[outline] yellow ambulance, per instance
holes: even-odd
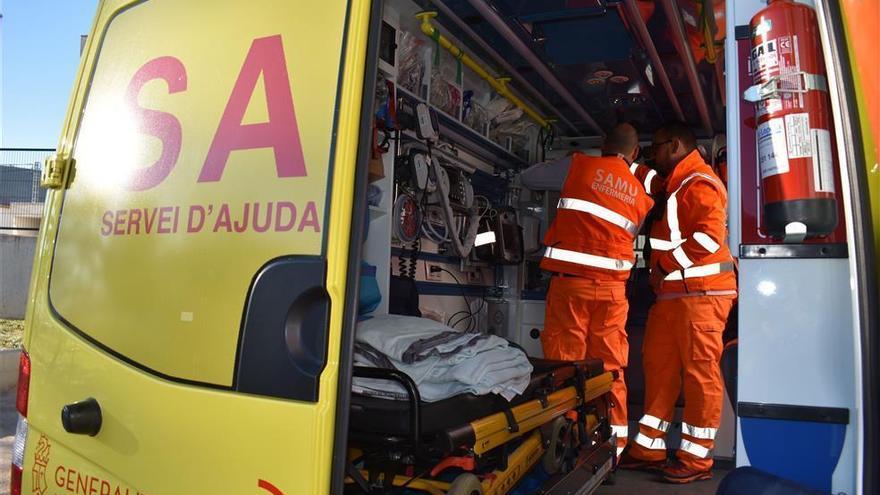
[[[525,186],[518,172],[547,166],[573,151],[597,152],[603,133],[624,120],[636,123],[646,148],[654,130],[670,120],[686,121],[730,190],[730,249],[740,256],[739,371],[734,353],[715,450],[716,484],[727,468],[750,465],[824,491],[859,493],[877,486],[877,336],[876,271],[878,216],[877,127],[867,116],[878,107],[870,78],[855,69],[872,55],[844,37],[860,27],[853,9],[870,10],[867,2],[808,1],[818,14],[815,34],[830,69],[803,91],[826,91],[835,126],[787,148],[777,137],[755,137],[754,103],[742,98],[751,88],[750,64],[762,62],[750,51],[757,35],[748,23],[766,4],[760,0],[568,1],[526,2],[476,0],[294,1],[101,0],[82,58],[56,153],[42,170],[47,197],[32,275],[16,405],[19,415],[11,475],[14,495],[89,495],[394,493],[417,489],[432,494],[505,493],[558,447],[556,425],[590,399],[601,400],[612,379],[599,362],[594,393],[570,392],[559,405],[548,392],[526,405],[554,422],[526,424],[515,408],[448,432],[450,449],[467,452],[447,457],[433,469],[465,471],[460,478],[427,482],[406,455],[389,454],[388,459],[407,466],[398,473],[363,473],[353,464],[348,432],[357,425],[352,407],[352,371],[363,259],[375,265],[381,301],[374,314],[392,313],[395,276],[422,296],[421,313],[459,330],[504,335],[538,363],[544,315],[541,236],[556,209],[553,187]],[[792,151],[820,165],[839,215],[836,232],[813,239],[771,239],[761,230],[760,159]],[[643,388],[639,347],[651,299],[641,234],[630,294],[630,431],[637,432]],[[573,493],[592,493],[611,474],[615,450],[610,446],[602,459]],[[615,445],[609,424],[594,407],[585,423],[598,445]],[[817,447],[797,450],[822,454],[814,464],[773,450],[804,438],[804,430]],[[518,458],[506,451],[506,441],[532,449]],[[505,469],[490,471],[481,463],[498,454]],[[456,238],[465,223],[480,240]]]

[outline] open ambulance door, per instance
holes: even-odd
[[[860,414],[857,425],[861,439],[859,450],[861,454],[856,473],[857,492],[876,493],[880,487],[880,473],[876,468],[880,454],[880,356],[880,285],[880,264],[880,211],[876,207],[880,202],[880,181],[877,174],[877,150],[880,145],[879,96],[870,90],[878,85],[877,68],[878,57],[875,49],[878,23],[877,6],[870,2],[820,0],[816,2],[821,33],[825,39],[824,48],[832,97],[842,174],[846,176],[848,187],[844,202],[847,211],[851,286],[853,291],[854,341],[858,350],[855,382],[860,386]]]
[[[84,57],[58,150],[43,179],[54,191],[48,196],[32,287],[25,344],[30,366],[19,432],[24,432],[23,492],[169,493],[325,493],[342,481],[353,305],[363,219],[354,205],[365,195],[366,163],[376,43],[368,42],[371,4],[359,1],[290,2],[283,0],[184,2],[177,0],[102,0]]]

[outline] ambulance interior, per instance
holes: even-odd
[[[504,338],[533,357],[540,358],[546,291],[551,275],[539,269],[545,232],[552,221],[570,152],[598,155],[604,133],[620,122],[632,123],[640,133],[641,161],[650,157],[651,134],[668,121],[684,121],[694,130],[703,157],[726,182],[726,135],[730,107],[747,115],[754,105],[729,95],[725,77],[739,77],[748,86],[748,31],[737,42],[738,54],[725,51],[728,28],[724,1],[666,0],[551,0],[536,2],[509,0],[385,0],[383,8],[375,100],[374,142],[369,172],[359,312],[364,321],[389,314],[417,315],[462,332],[483,332]],[[627,286],[630,307],[626,328],[629,340],[629,363],[626,371],[630,432],[635,431],[643,409],[644,389],[641,349],[647,315],[654,299],[643,254],[647,235],[642,230],[635,244],[636,262]],[[736,446],[735,418],[737,311],[734,307],[724,337],[726,346],[722,361],[726,394],[714,455],[719,473],[732,469]],[[354,447],[346,490],[362,494],[365,486],[380,487],[393,472],[407,489],[432,493],[484,493],[473,487],[421,484],[426,473],[365,468],[366,452]],[[618,474],[617,485],[594,485],[598,493],[618,493],[639,489],[658,494],[670,489],[646,475]],[[371,430],[354,400],[348,440],[354,445],[358,430]],[[527,475],[498,493],[545,493],[535,485],[524,485]],[[480,464],[463,467],[461,458],[444,467],[450,481],[455,473],[480,470]],[[714,493],[721,474],[712,482],[689,487],[687,493]],[[738,57],[739,74],[726,73],[726,57]],[[741,184],[756,184],[756,171],[742,171]],[[669,445],[676,446],[679,425],[670,428]],[[410,412],[408,421],[431,421]],[[743,127],[743,136],[754,136],[753,128]],[[674,422],[681,422],[681,397]]]

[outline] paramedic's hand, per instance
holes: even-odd
[[[650,271],[649,282],[650,286],[656,294],[659,294],[662,285],[665,278],[668,274],[663,271],[658,265]]]

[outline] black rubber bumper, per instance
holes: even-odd
[[[834,231],[838,223],[838,212],[836,199],[830,198],[822,198],[820,199],[806,199],[778,202],[766,204],[764,209],[767,231],[773,238],[781,238],[785,236],[785,226],[793,222],[801,222],[807,226],[807,237],[812,237],[828,235]]]

